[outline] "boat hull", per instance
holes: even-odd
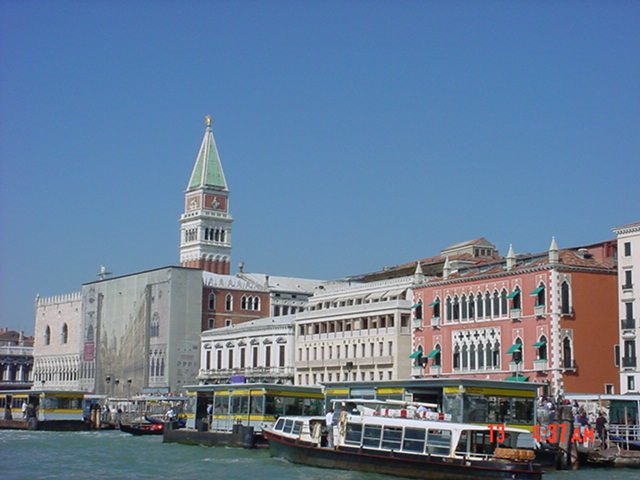
[[[135,425],[121,424],[119,429],[123,432],[128,433],[135,435],[162,435],[164,430],[164,424],[155,424]]]
[[[411,478],[445,480],[477,479],[479,478],[533,480],[541,479],[543,472],[540,466],[532,463],[518,463],[498,461],[478,461],[432,456],[419,457],[403,453],[368,450],[348,447],[340,447],[336,449],[315,446],[311,444],[281,436],[270,431],[265,431],[264,434],[269,444],[271,456],[283,458],[293,463],[304,464],[317,467],[364,471]]]

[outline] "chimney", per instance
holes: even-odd
[[[559,251],[558,246],[556,242],[555,236],[553,236],[552,239],[550,246],[548,251],[549,263],[553,265],[559,263]]]
[[[445,279],[445,280],[450,276],[451,272],[451,268],[449,260],[449,258],[447,255],[443,268],[443,279]]]
[[[418,260],[414,274],[414,283],[421,283],[424,279],[424,275],[421,264]]]
[[[513,269],[516,263],[516,257],[513,249],[512,244],[510,244],[507,256],[506,257],[506,270],[509,271]]]

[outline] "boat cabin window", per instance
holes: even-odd
[[[285,422],[283,418],[279,418],[274,427],[275,430],[282,430],[283,427]]]
[[[451,431],[445,430],[429,429],[427,437],[427,452],[431,454],[448,456],[451,449]]]
[[[45,397],[43,405],[43,409],[53,410],[54,409],[75,409],[80,410],[82,398],[56,397]]]
[[[214,404],[213,411],[215,415],[229,415],[229,397],[227,396],[216,395],[214,399]]]
[[[426,430],[419,428],[406,428],[403,442],[402,449],[409,452],[423,453],[425,445]]]
[[[231,398],[231,409],[230,413],[238,415],[247,415],[249,410],[249,397],[246,395],[232,395]]]
[[[359,446],[362,440],[362,425],[358,424],[348,423],[346,429],[345,438],[344,443],[346,444]]]
[[[293,429],[293,420],[289,419],[287,419],[286,418],[285,423],[283,430],[284,433],[291,433]]]
[[[394,450],[400,450],[402,437],[402,427],[396,427],[384,426],[381,448],[385,449]]]
[[[362,445],[364,446],[362,447],[379,448],[380,444],[380,440],[382,428],[380,425],[365,425]]]
[[[295,435],[300,435],[303,426],[303,422],[299,421],[295,421],[293,427],[292,433]]]

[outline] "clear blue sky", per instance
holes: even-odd
[[[189,175],[204,131],[204,115],[214,116],[214,132],[231,192],[231,209],[234,219],[232,265],[244,260],[248,271],[313,278],[337,278],[433,255],[451,244],[485,235],[505,254],[511,242],[516,252],[545,251],[553,234],[562,248],[614,238],[611,228],[640,219],[640,3],[629,1],[511,1],[135,1],[0,1],[0,325],[33,332],[35,294],[47,296],[78,291],[82,283],[94,280],[100,263],[119,275],[178,263],[179,218]]]

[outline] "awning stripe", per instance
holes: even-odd
[[[507,354],[512,354],[516,352],[516,351],[520,351],[522,345],[518,343],[517,343],[513,345],[508,349]]]
[[[537,296],[540,292],[544,290],[544,286],[539,286],[530,293],[530,296]]]

